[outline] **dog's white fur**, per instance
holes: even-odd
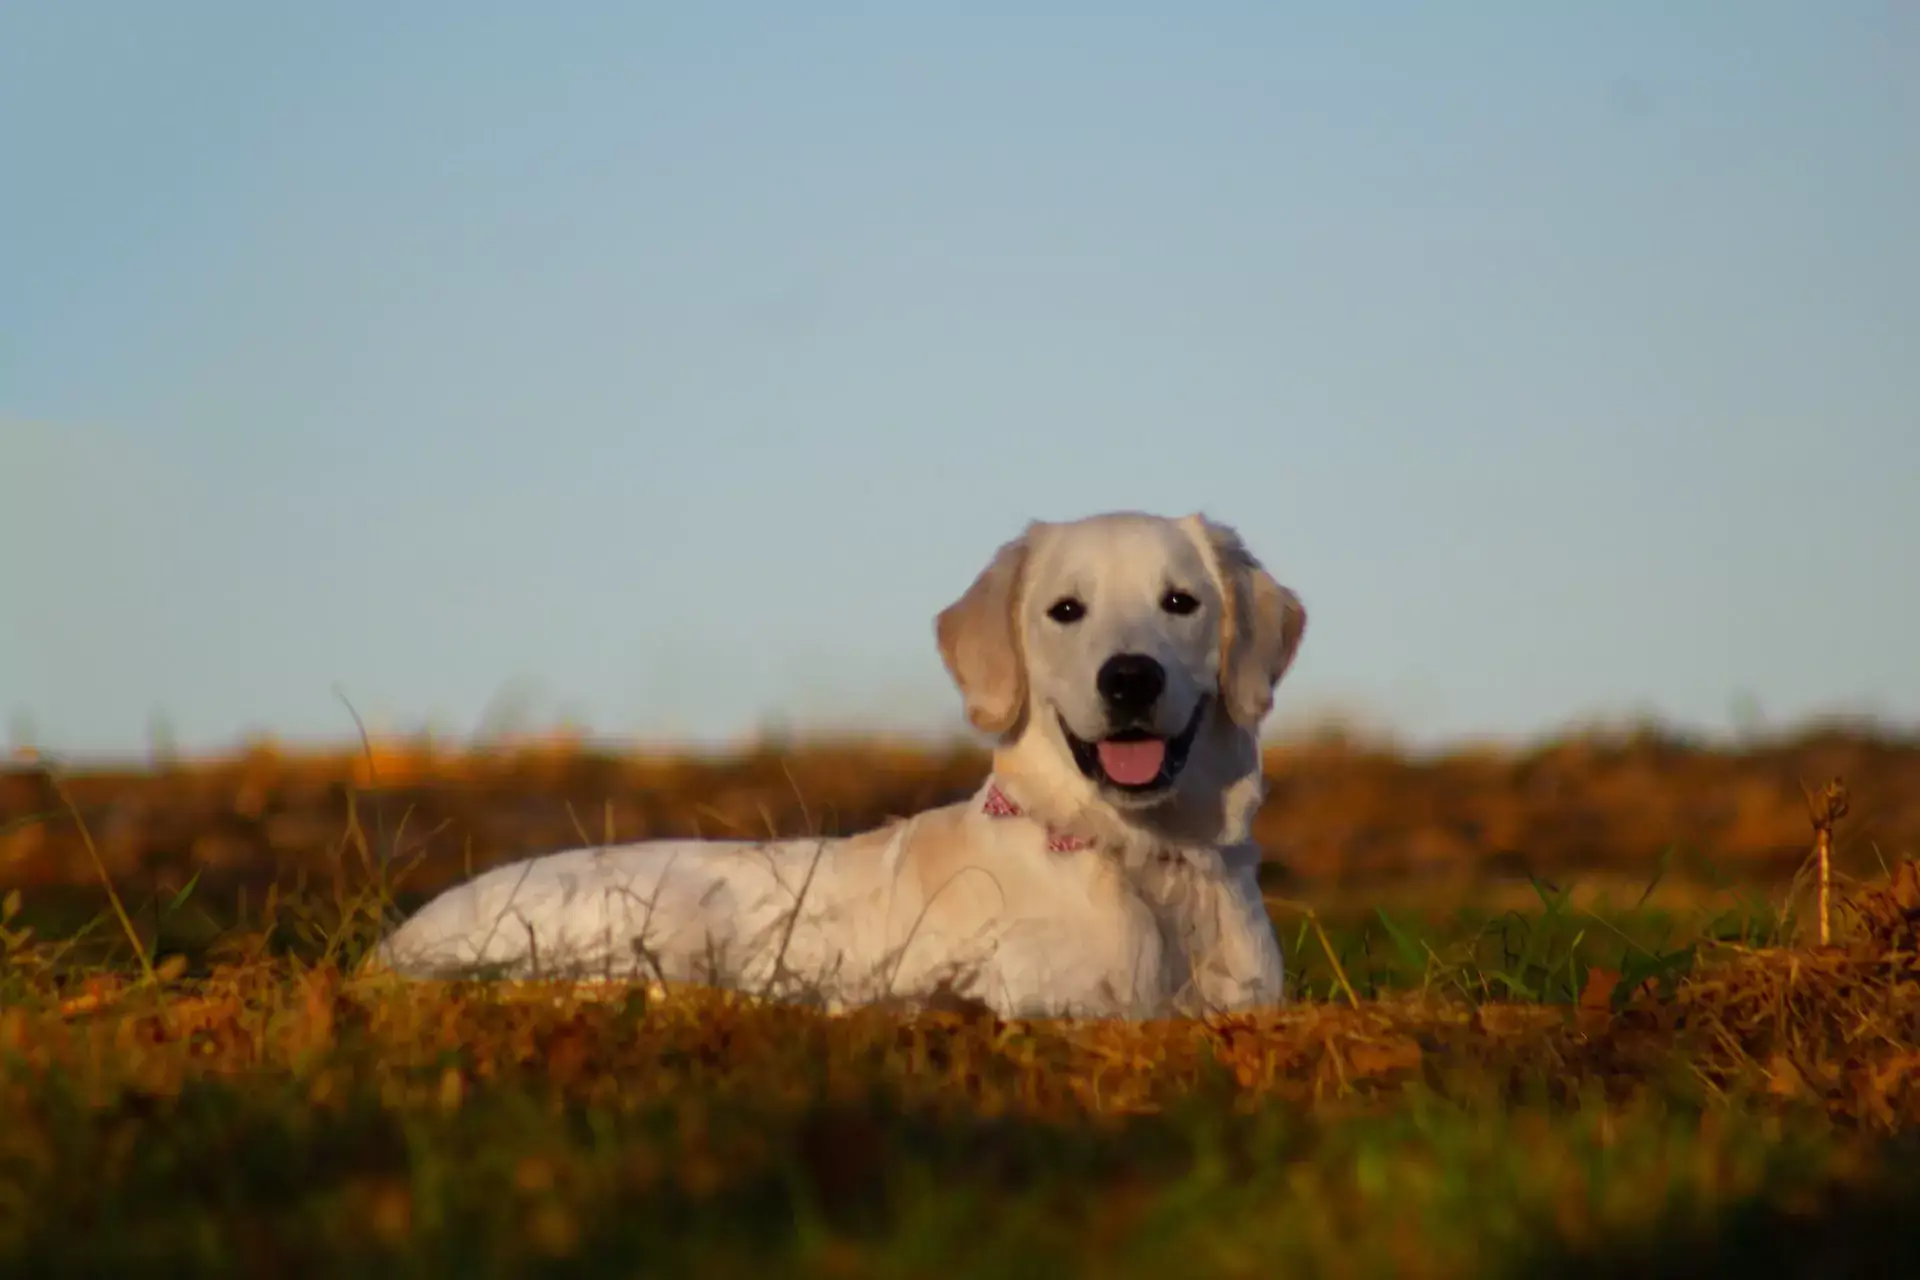
[[[760,842],[669,840],[567,851],[497,867],[431,901],[381,944],[374,961],[414,977],[490,971],[506,976],[645,977],[825,999],[835,1006],[946,990],[980,999],[1003,1016],[1150,1016],[1277,1004],[1283,996],[1283,959],[1259,893],[1248,825],[1264,794],[1256,733],[1305,630],[1304,608],[1249,555],[1234,531],[1197,515],[1174,520],[1125,511],[1064,523],[1032,523],[936,621],[940,651],[975,727],[996,737],[992,776],[974,797],[853,837]],[[1121,651],[1156,657],[1168,675],[1151,731],[1170,738],[1201,716],[1186,766],[1168,793],[1142,800],[1089,780],[1076,764],[1062,724],[1086,741],[1101,737],[1106,720],[1094,679],[1103,661]],[[1085,616],[1069,627],[1048,618],[1049,605],[1069,594],[1085,605]],[[982,806],[993,785],[1023,813],[992,817]],[[1182,616],[1162,606],[1170,588],[1190,593],[1199,607]],[[1049,833],[1075,836],[1083,847],[1057,852]]]

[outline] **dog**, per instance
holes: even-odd
[[[1069,522],[1029,524],[935,620],[938,649],[974,727],[994,740],[990,775],[970,798],[844,838],[761,841],[660,840],[560,852],[499,866],[432,899],[379,945],[373,962],[407,977],[636,978],[739,989],[836,1007],[956,996],[1006,1017],[1144,1018],[1258,1008],[1284,1001],[1284,960],[1255,878],[1260,855],[1248,832],[1265,792],[1257,734],[1305,633],[1302,601],[1266,571],[1233,529],[1196,514],[1177,519],[1117,511]]]

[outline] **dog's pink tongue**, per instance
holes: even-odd
[[[1166,745],[1163,740],[1150,738],[1134,741],[1103,741],[1098,744],[1098,753],[1103,770],[1110,779],[1123,785],[1138,786],[1150,783],[1159,775],[1164,761]]]

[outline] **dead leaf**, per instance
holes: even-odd
[[[1375,1077],[1388,1075],[1396,1071],[1417,1069],[1421,1063],[1423,1055],[1419,1044],[1410,1039],[1400,1038],[1382,1042],[1367,1041],[1355,1042],[1349,1046],[1346,1056],[1351,1074],[1362,1077]]]
[[[1768,1092],[1778,1097],[1794,1097],[1805,1091],[1806,1085],[1803,1076],[1789,1057],[1781,1052],[1776,1052],[1769,1058],[1765,1069],[1769,1078]]]
[[[1589,969],[1578,1000],[1580,1007],[1590,1009],[1606,1009],[1610,1007],[1613,994],[1622,978],[1619,972],[1595,966]]]

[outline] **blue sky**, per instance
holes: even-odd
[[[1312,626],[1272,727],[1341,713],[1420,742],[1544,733],[1580,717],[1644,714],[1724,730],[1747,697],[1771,723],[1832,711],[1920,717],[1920,502],[1920,10],[1898,3],[1339,5],[271,5],[16,2],[0,10],[0,704],[16,735],[61,750],[143,750],[157,716],[182,746],[225,747],[252,733],[345,740],[353,730],[335,687],[378,726],[464,735],[513,715],[635,738],[725,740],[773,719],[801,727],[959,730],[930,619],[1023,521],[1129,507],[1223,517],[1307,600]]]

